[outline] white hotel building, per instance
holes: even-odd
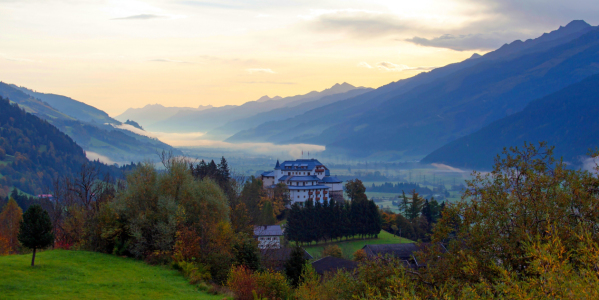
[[[334,177],[330,176],[330,171],[316,159],[299,159],[294,161],[285,161],[281,164],[277,161],[274,171],[262,173],[261,177],[264,188],[274,188],[275,184],[282,183],[286,184],[290,192],[291,204],[298,202],[304,202],[309,199],[317,201],[329,200],[332,196],[343,197],[343,190],[342,181]]]

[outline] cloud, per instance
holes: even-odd
[[[140,15],[135,15],[124,17],[118,18],[114,18],[110,20],[146,20],[162,18],[166,18],[166,16],[150,14],[138,14]]]
[[[479,49],[482,50],[489,50],[496,49],[510,39],[500,34],[496,34],[492,33],[490,34],[479,34],[457,35],[446,34],[441,36],[430,39],[419,37],[415,37],[404,40],[412,43],[423,46],[431,47],[446,48],[458,51],[473,50]]]
[[[194,62],[183,61],[167,59],[162,59],[158,58],[160,59],[153,59],[148,61],[155,62],[160,62],[175,63],[190,64],[194,64]]]
[[[364,38],[368,38],[377,37],[383,35],[392,34],[400,32],[411,27],[408,21],[402,20],[395,15],[375,11],[361,10],[345,9],[343,10],[327,10],[313,11],[312,15],[304,16],[300,16],[307,20],[310,28],[317,31],[344,32],[353,36]]]
[[[392,72],[399,72],[408,70],[417,71],[426,71],[431,70],[436,68],[437,67],[426,66],[414,67],[410,67],[406,65],[401,64],[397,64],[390,62],[386,61],[382,61],[375,64],[375,65],[378,70]],[[364,62],[362,62],[358,64],[359,67],[374,68],[368,64]]]
[[[359,67],[362,67],[370,69],[374,68],[366,62],[360,62],[356,65]]]
[[[251,74],[274,74],[277,73],[272,70],[273,69],[265,68],[249,68],[251,69],[247,69],[246,71]]]

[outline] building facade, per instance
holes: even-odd
[[[280,225],[270,225],[268,226],[254,226],[254,237],[259,241],[258,248],[261,249],[281,249],[281,241],[283,234],[282,229]]]
[[[282,183],[288,187],[292,204],[298,202],[304,202],[311,198],[314,201],[321,201],[328,200],[333,197],[338,197],[343,198],[343,190],[342,181],[330,175],[330,170],[316,159],[300,159],[293,161],[284,161],[282,164],[277,161],[274,171],[262,173],[261,178],[265,189],[273,189],[277,184]]]

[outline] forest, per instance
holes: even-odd
[[[77,173],[82,165],[86,163],[95,165],[103,173],[121,177],[123,171],[132,168],[126,166],[120,169],[114,166],[109,166],[97,161],[88,161],[82,148],[75,143],[71,138],[46,121],[26,112],[16,104],[11,104],[9,100],[0,97],[0,199],[10,195],[10,187],[15,187],[24,192],[35,195],[50,191],[54,178],[73,175]]]

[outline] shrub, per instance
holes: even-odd
[[[343,254],[342,250],[338,245],[334,244],[332,245],[331,245],[324,247],[322,254],[323,257],[330,256],[339,258],[343,258]]]
[[[286,299],[289,297],[291,289],[288,283],[286,278],[281,272],[268,271],[258,272],[254,273],[253,277],[255,278],[256,286],[256,294],[261,297],[264,297],[268,299]]]
[[[358,249],[353,255],[353,257],[354,261],[359,262],[365,261],[367,258],[367,256],[364,250],[362,249]]]
[[[209,268],[206,265],[196,262],[178,261],[180,262],[174,262],[173,265],[174,268],[180,270],[183,275],[188,279],[191,284],[197,284],[202,282],[206,282],[211,280],[211,276]]]
[[[242,300],[253,300],[252,291],[256,291],[256,278],[253,277],[253,272],[245,266],[236,266],[231,269],[227,282],[227,286],[231,289],[235,296],[235,299]]]

